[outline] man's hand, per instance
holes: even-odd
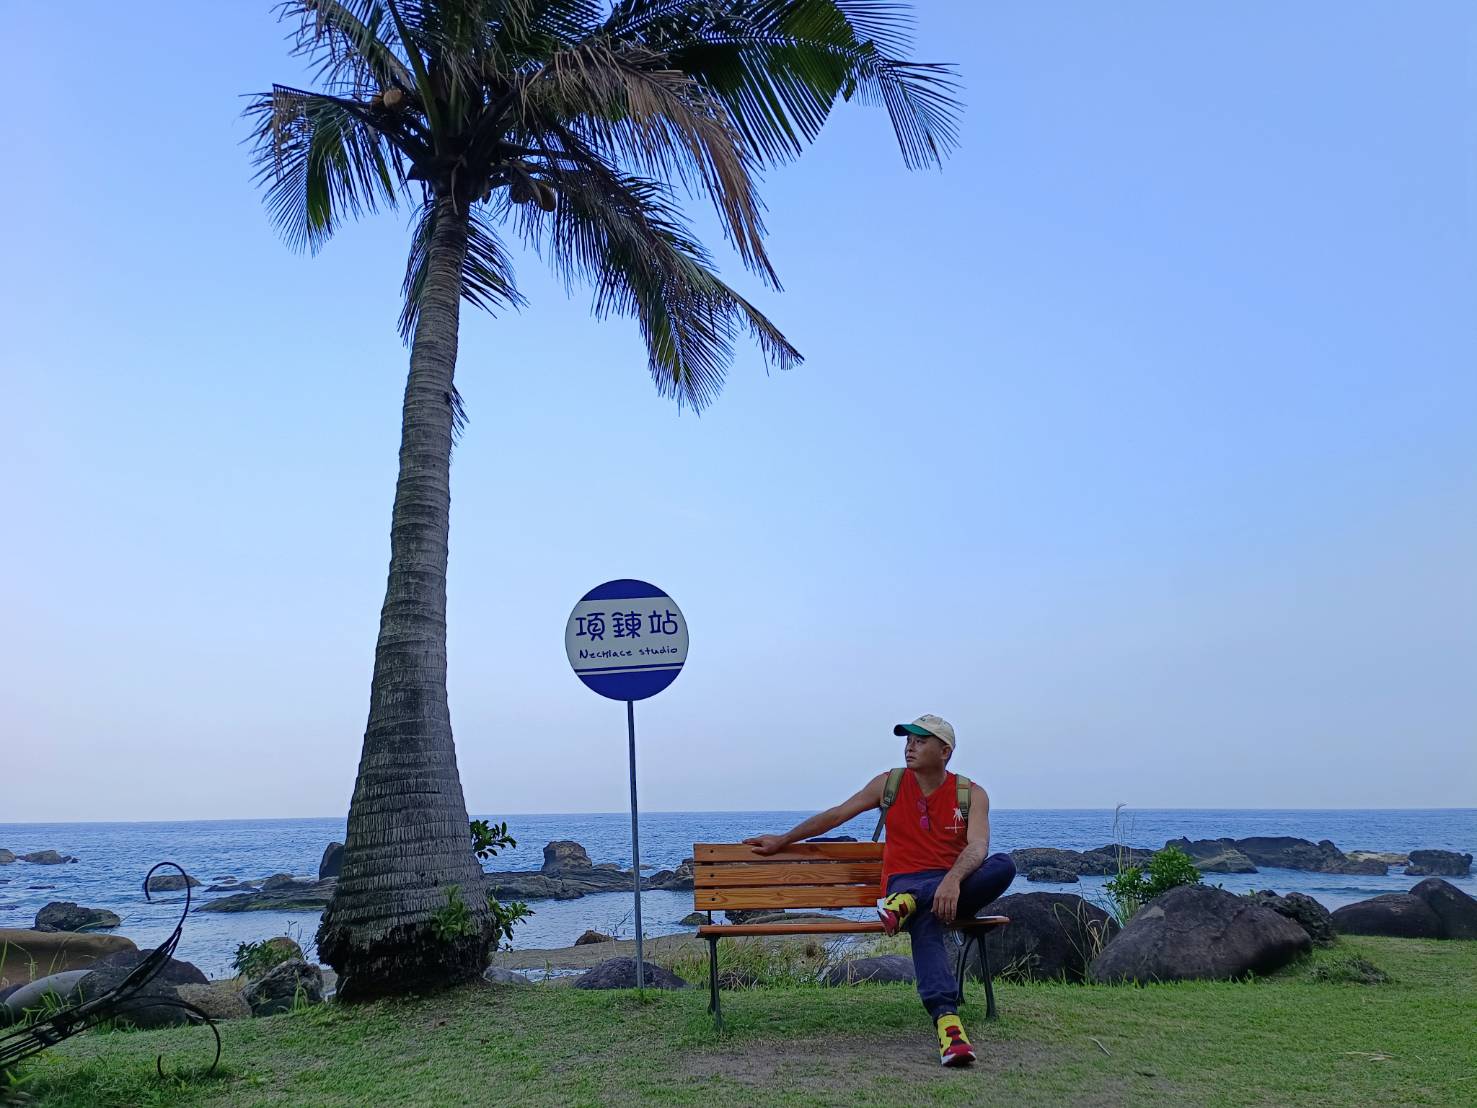
[[[772,855],[783,849],[787,844],[783,836],[770,834],[747,838],[743,840],[743,844],[753,846],[757,855]]]
[[[936,917],[947,925],[953,923],[957,912],[960,892],[960,881],[951,874],[945,876],[938,886],[932,904],[932,910]]]

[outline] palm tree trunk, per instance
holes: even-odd
[[[349,1000],[450,984],[476,976],[486,964],[490,935],[481,868],[471,849],[468,816],[457,767],[446,692],[446,581],[450,501],[449,479],[454,420],[454,386],[463,262],[467,247],[468,219],[448,198],[439,200],[427,264],[427,279],[412,347],[404,402],[399,474],[392,515],[390,567],[375,656],[369,716],[349,817],[341,877],[318,931],[319,955],[340,973],[339,996]],[[470,920],[448,933],[448,902],[459,895],[471,912]]]

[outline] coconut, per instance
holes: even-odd
[[[536,182],[535,191],[537,202],[540,208],[546,212],[553,212],[556,206],[556,194],[552,187],[542,182]]]
[[[405,96],[403,92],[396,88],[391,88],[384,91],[382,98],[382,104],[387,109],[394,109],[398,107],[403,103]]]
[[[532,185],[526,178],[519,176],[513,179],[510,185],[510,197],[515,203],[525,204],[534,199],[534,191]]]

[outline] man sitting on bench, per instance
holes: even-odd
[[[959,1018],[956,976],[945,943],[945,930],[958,919],[971,918],[1005,891],[1015,876],[1015,866],[1007,853],[989,854],[989,799],[985,790],[946,769],[957,742],[952,725],[935,715],[923,715],[910,724],[897,724],[893,733],[905,737],[906,770],[881,773],[847,801],[807,819],[783,835],[761,835],[743,841],[761,855],[775,854],[790,844],[826,833],[868,810],[882,807],[886,832],[878,913],[888,935],[904,928],[910,935],[918,992],[938,1030],[941,1065],[966,1065],[976,1058]],[[896,795],[887,795],[891,777]]]

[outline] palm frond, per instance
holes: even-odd
[[[384,8],[377,0],[287,0],[278,7],[283,20],[296,17],[298,22],[294,52],[314,59],[318,64],[317,76],[332,87],[351,90],[357,94],[394,87],[407,90],[413,86],[413,78],[402,59],[396,53],[387,33]]]
[[[747,267],[778,283],[763,244],[764,228],[749,155],[723,104],[687,75],[671,67],[663,56],[643,48],[596,38],[552,56],[537,79],[527,85],[520,105],[523,125],[534,133],[551,130],[575,137],[607,162],[628,164],[645,175],[680,180],[709,196],[721,218],[725,233]]]
[[[485,211],[474,207],[469,214],[469,228],[467,248],[462,265],[461,295],[468,303],[490,312],[505,308],[520,308],[526,303],[516,285],[510,260]],[[402,289],[404,303],[399,321],[400,336],[408,342],[413,337],[426,278],[429,250],[436,226],[436,204],[427,202],[418,211]]]
[[[598,319],[618,314],[636,318],[648,350],[649,367],[659,392],[699,411],[720,393],[739,333],[747,330],[768,363],[784,370],[799,364],[802,357],[769,319],[716,275],[709,256],[684,222],[670,189],[658,181],[619,173],[607,166],[585,164],[557,176],[559,202],[552,214],[525,204],[519,224],[526,241],[549,259],[568,287],[585,279],[594,284],[594,312]]]
[[[405,178],[399,154],[384,134],[365,121],[357,105],[338,98],[275,85],[271,93],[256,96],[245,113],[255,121],[252,139],[258,171],[257,182],[267,186],[265,201],[273,220],[291,247],[316,251],[330,237],[342,219],[376,211],[380,205],[395,208],[398,188]]]

